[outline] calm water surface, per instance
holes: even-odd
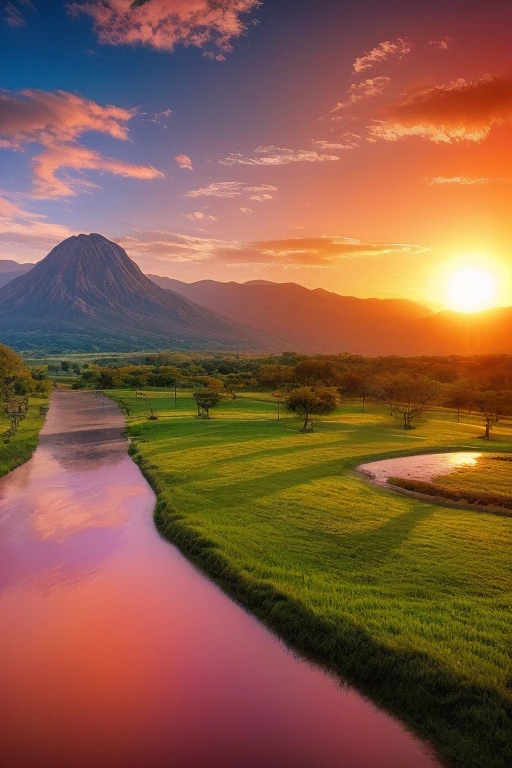
[[[40,444],[32,460],[0,481],[0,664],[1,716],[0,763],[11,768],[143,768],[431,768],[436,764],[398,722],[378,711],[353,691],[342,690],[320,670],[296,659],[267,631],[199,573],[170,544],[159,537],[151,520],[155,497],[135,464],[127,457],[122,415],[110,401],[93,393],[55,393]]]
[[[405,479],[413,479],[427,482],[431,482],[436,476],[448,474],[461,467],[475,465],[482,454],[478,452],[463,451],[465,452],[439,453],[402,457],[377,461],[360,465],[358,469],[370,477],[373,482],[384,486],[389,477],[397,477]]]

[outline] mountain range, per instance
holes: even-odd
[[[263,280],[223,283],[211,280],[188,283],[155,275],[145,276],[120,246],[98,234],[70,237],[51,251],[49,255],[35,266],[0,260],[0,341],[19,349],[37,348],[54,351],[127,351],[159,349],[279,352],[286,349],[300,352],[336,354],[346,352],[368,355],[427,355],[512,353],[512,307],[499,308],[477,313],[435,312],[417,303],[399,299],[363,299],[341,295],[321,289],[308,289],[294,283],[275,283]]]

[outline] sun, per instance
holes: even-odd
[[[461,312],[476,312],[487,308],[493,305],[497,291],[494,279],[488,272],[477,268],[467,268],[456,272],[449,278],[446,289],[448,306],[453,310]]]

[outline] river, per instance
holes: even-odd
[[[113,402],[93,392],[54,392],[40,444],[31,460],[0,480],[0,661],[1,721],[0,763],[11,768],[229,768],[433,768],[438,764],[397,721],[374,707],[352,689],[342,688],[320,669],[294,656],[267,629],[233,602],[158,534],[153,524],[154,493],[127,454],[123,417]]]

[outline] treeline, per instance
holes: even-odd
[[[512,355],[495,355],[472,357],[388,357],[372,358],[355,355],[321,356],[305,356],[290,352],[277,356],[263,357],[217,356],[201,357],[169,352],[162,352],[125,364],[118,361],[99,360],[81,368],[74,363],[72,369],[81,376],[73,386],[77,388],[89,386],[104,389],[119,387],[191,388],[222,392],[236,398],[238,391],[245,389],[268,391],[283,402],[290,403],[290,393],[294,392],[294,409],[301,413],[297,400],[297,390],[307,388],[303,395],[313,403],[320,387],[324,390],[324,399],[360,399],[362,411],[368,399],[388,404],[390,413],[402,417],[404,429],[411,428],[413,421],[429,406],[453,409],[459,419],[461,411],[481,413],[486,420],[488,430],[503,417],[512,416]]]
[[[1,411],[8,424],[7,435],[14,435],[18,431],[19,423],[24,419],[28,409],[28,397],[35,394],[46,395],[49,388],[49,383],[46,376],[46,370],[39,368],[29,369],[25,364],[21,356],[8,347],[0,344],[0,389]]]

